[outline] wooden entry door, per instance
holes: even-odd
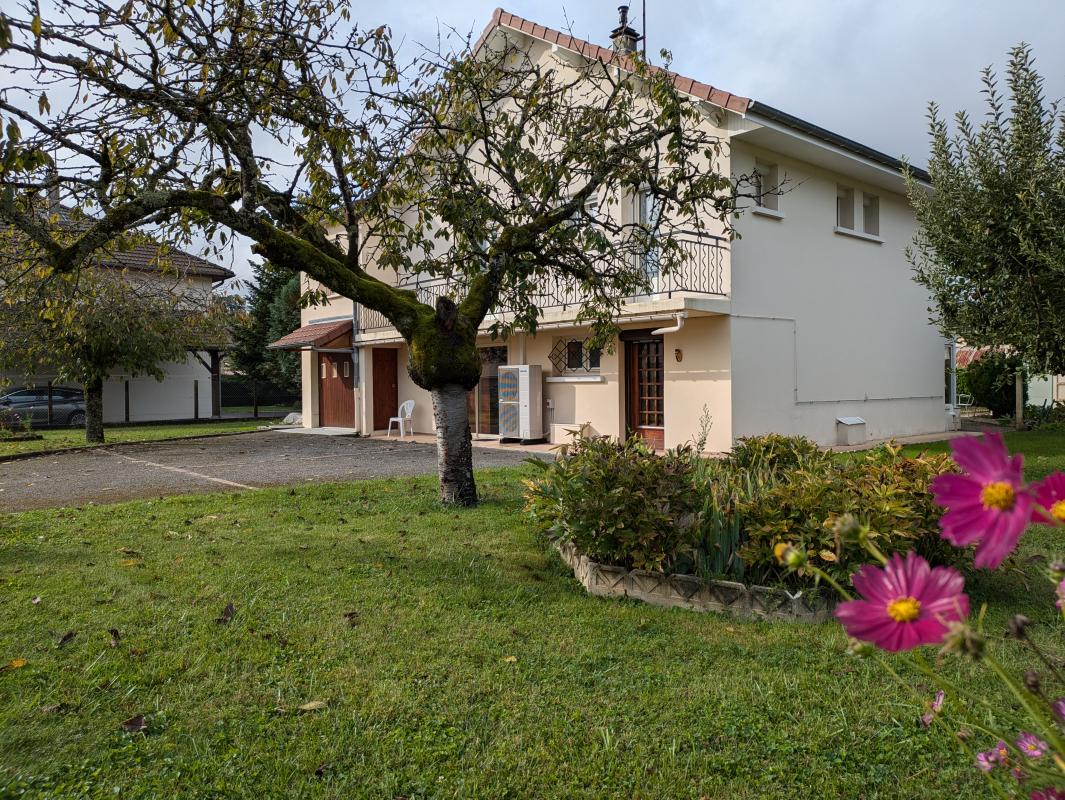
[[[626,409],[628,432],[640,435],[651,448],[664,449],[664,346],[661,338],[626,341]]]
[[[399,405],[398,394],[397,349],[375,348],[372,351],[373,412],[373,430],[384,430],[388,428],[389,419],[397,415]]]
[[[352,356],[348,353],[318,353],[319,371],[319,424],[324,427],[355,427],[355,409],[354,394],[355,380]]]

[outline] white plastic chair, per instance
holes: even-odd
[[[399,437],[403,438],[405,434],[405,426],[407,432],[413,434],[413,427],[412,416],[415,403],[412,399],[402,402],[398,411],[398,416],[390,417],[386,438],[390,438],[393,423],[398,423]]]
[[[972,394],[962,394],[958,396],[956,405],[959,411],[959,415],[964,415],[965,412],[972,409],[974,405]]]

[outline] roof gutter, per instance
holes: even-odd
[[[748,110],[749,115],[759,115],[782,126],[802,133],[873,162],[901,175],[907,169],[920,182],[931,184],[931,176],[926,170],[905,164],[901,160],[833,132],[759,101],[752,101]]]

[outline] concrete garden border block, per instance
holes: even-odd
[[[628,592],[628,570],[622,567],[599,564],[586,559],[588,567],[585,580],[581,581],[585,586],[586,590],[595,595],[602,596],[626,596]]]
[[[736,582],[719,580],[704,581],[707,600],[706,607],[710,610],[729,612],[745,616],[749,615],[751,602],[748,590],[744,584]]]
[[[699,611],[723,612],[746,618],[780,620],[804,623],[815,623],[830,620],[835,604],[825,594],[801,592],[793,595],[777,587],[749,586],[737,582],[718,580],[705,580],[694,575],[671,574],[600,564],[581,554],[572,543],[556,543],[557,552],[589,594],[604,597],[627,597],[663,607],[676,607]]]

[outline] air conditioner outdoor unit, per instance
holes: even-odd
[[[541,367],[537,365],[508,365],[498,367],[499,429],[500,440],[516,439],[526,442],[543,440],[544,436],[542,420],[542,386]]]

